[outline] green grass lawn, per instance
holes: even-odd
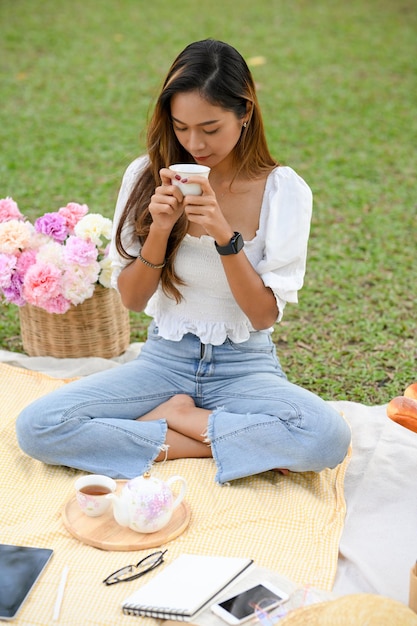
[[[290,379],[333,401],[345,399],[370,404],[384,404],[417,379],[416,303],[417,299],[416,267],[417,225],[416,177],[417,167],[417,8],[413,0],[268,0],[232,2],[213,0],[205,4],[184,0],[180,4],[159,0],[71,0],[1,0],[0,11],[1,28],[0,59],[2,90],[0,113],[0,197],[13,196],[23,213],[32,219],[71,201],[87,203],[92,211],[111,217],[121,177],[127,164],[144,149],[144,130],[152,101],[174,56],[191,41],[211,36],[231,43],[250,61],[258,88],[271,150],[277,159],[297,170],[313,188],[315,202],[306,279],[298,306],[290,305],[274,334],[282,363]],[[17,307],[0,303],[0,349],[22,351]],[[132,340],[143,340],[147,318],[132,313]]]

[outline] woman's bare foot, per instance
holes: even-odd
[[[155,460],[157,462],[168,459],[187,458],[207,458],[212,456],[211,448],[205,439],[205,432],[207,428],[207,422],[210,412],[196,407],[192,398],[184,394],[177,394],[138,419],[138,421],[151,421],[161,419],[165,419],[168,425],[165,443],[168,447],[167,450],[162,450]]]
[[[196,407],[194,401],[188,396],[184,394],[178,394],[138,419],[141,421],[146,421],[160,419],[165,419],[169,429],[182,434],[199,442],[207,443],[206,435],[208,418],[211,411]]]
[[[212,458],[212,453],[210,445],[197,441],[182,434],[168,428],[165,441],[167,448],[162,450],[155,459],[156,462],[181,458]]]

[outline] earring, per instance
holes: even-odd
[[[247,126],[247,122],[246,121],[243,123],[243,127],[246,128]]]

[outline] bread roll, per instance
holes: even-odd
[[[406,389],[404,393],[404,396],[407,397],[417,400],[417,382],[410,384]]]
[[[387,414],[390,419],[410,430],[417,433],[417,400],[409,397],[399,396],[392,399],[387,406]]]

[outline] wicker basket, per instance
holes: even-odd
[[[51,314],[40,308],[27,304],[19,309],[21,334],[24,351],[30,356],[49,356],[63,358],[73,358],[93,356],[106,358],[110,358],[122,354],[130,344],[130,333],[129,312],[122,304],[119,294],[115,289],[107,288],[97,285],[93,296],[79,305],[73,306],[65,314]]]

